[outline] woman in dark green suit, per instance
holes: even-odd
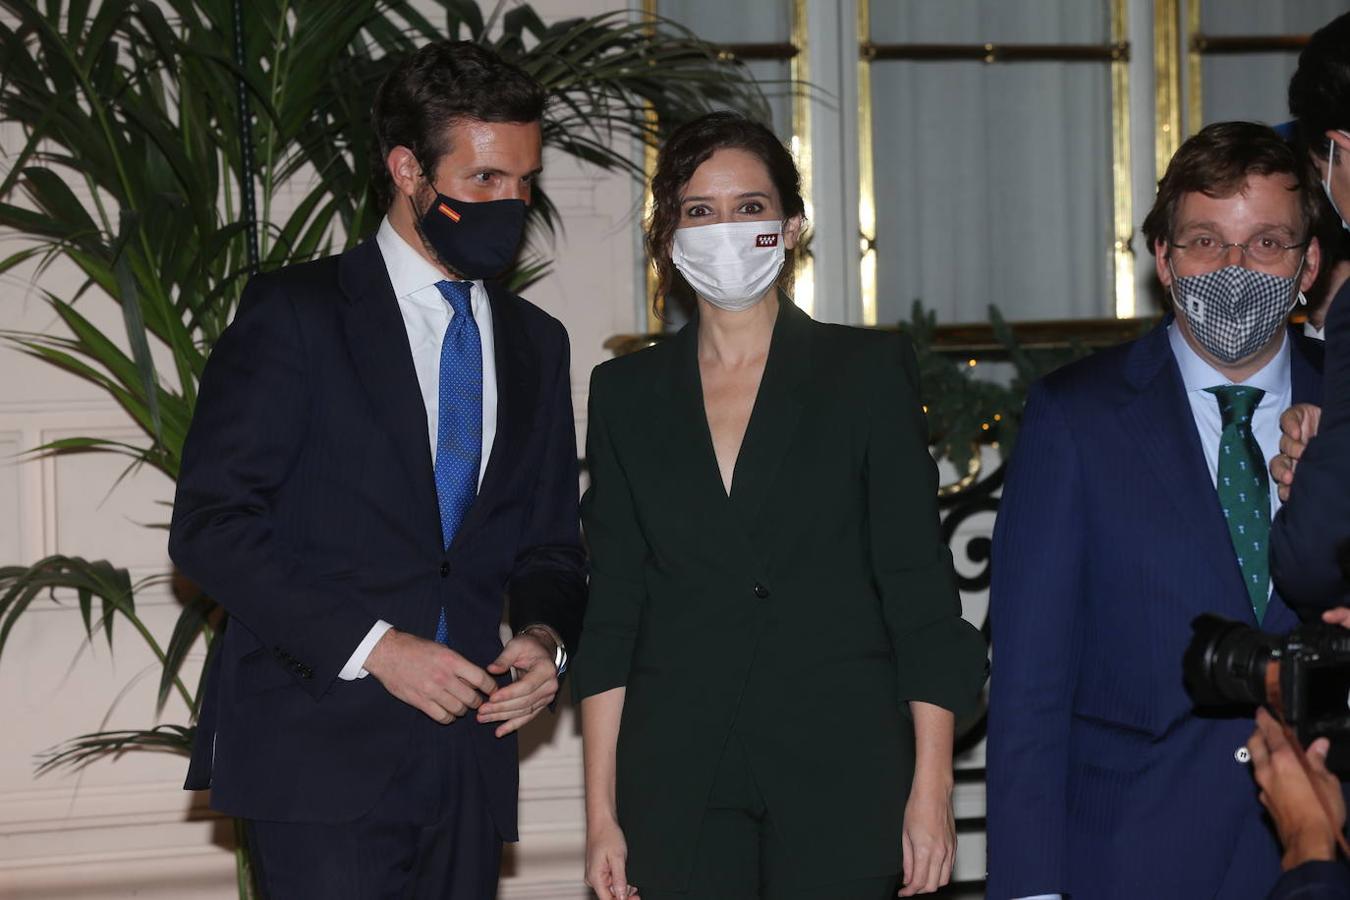
[[[798,174],[788,152],[767,128],[732,114],[718,112],[676,130],[658,159],[648,245],[668,297],[679,273],[698,297],[695,318],[671,342],[602,364],[592,375],[587,446],[591,484],[583,502],[583,522],[592,557],[591,597],[572,676],[582,710],[587,792],[587,881],[602,897],[685,898],[868,900],[933,891],[949,879],[956,844],[951,806],[953,719],[974,707],[985,674],[985,648],[979,632],[961,619],[950,555],[939,534],[935,465],[929,456],[913,351],[904,337],[816,323],[777,292],[786,252],[796,245],[804,219]]]

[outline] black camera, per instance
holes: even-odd
[[[1245,712],[1258,705],[1266,706],[1293,729],[1304,746],[1320,736],[1332,739],[1327,767],[1340,774],[1350,774],[1350,670],[1350,630],[1321,623],[1305,624],[1284,635],[1267,634],[1243,623],[1206,613],[1192,620],[1194,635],[1182,661],[1186,687],[1201,712]]]

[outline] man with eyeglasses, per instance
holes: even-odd
[[[1254,726],[1250,717],[1201,718],[1183,686],[1182,661],[1195,615],[1212,612],[1280,633],[1296,625],[1295,616],[1269,584],[1267,537],[1279,499],[1265,466],[1277,450],[1279,413],[1295,400],[1317,400],[1320,386],[1319,344],[1288,329],[1285,318],[1317,274],[1320,246],[1310,235],[1317,208],[1303,161],[1271,129],[1246,122],[1211,125],[1184,143],[1171,161],[1143,227],[1173,310],[1153,332],[1059,370],[1033,386],[1005,487],[994,536],[991,611],[993,658],[988,749],[989,898],[1263,898],[1280,874],[1280,847],[1255,797],[1243,747]]]

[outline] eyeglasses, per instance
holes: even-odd
[[[1224,242],[1208,235],[1202,235],[1185,244],[1168,241],[1169,246],[1182,252],[1186,258],[1199,264],[1216,263],[1226,258],[1230,248],[1236,247],[1241,250],[1244,258],[1260,265],[1268,265],[1277,263],[1284,259],[1288,251],[1308,247],[1309,240],[1293,244],[1284,244],[1274,237],[1267,235],[1256,237],[1244,243],[1234,242]]]

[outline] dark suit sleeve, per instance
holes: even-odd
[[[1061,892],[1066,889],[1069,741],[1073,694],[1081,643],[1079,623],[1086,549],[1083,537],[1087,519],[1081,504],[1083,485],[1074,432],[1053,394],[1040,383],[1029,394],[1018,444],[1009,467],[994,533],[990,606],[993,654],[987,760],[989,896],[1002,898]]]
[[[274,497],[296,467],[302,449],[309,412],[306,353],[292,300],[265,277],[249,282],[235,320],[217,342],[204,372],[192,424],[185,442],[169,540],[169,554],[179,568],[285,662],[311,696],[321,697],[378,617],[366,611],[349,587],[322,576],[276,532],[272,509]]]
[[[904,701],[921,701],[941,706],[961,717],[974,710],[986,675],[986,647],[979,630],[963,619],[950,551],[941,538],[937,501],[937,471],[927,445],[927,429],[919,398],[917,365],[909,338],[886,339],[866,452],[868,513],[874,576],[897,661],[899,696]]]
[[[1350,900],[1350,870],[1341,861],[1318,861],[1304,863],[1284,873],[1268,896],[1270,900]]]
[[[626,475],[615,452],[605,418],[611,411],[603,397],[601,368],[592,377],[587,428],[587,458],[590,483],[582,502],[584,532],[590,556],[590,597],[578,657],[573,670],[574,695],[578,700],[627,684],[646,594],[643,571],[647,554]]]
[[[570,385],[570,353],[566,331],[559,323],[556,362],[544,390],[548,411],[543,462],[533,492],[518,559],[508,581],[511,625],[517,631],[531,624],[544,624],[554,629],[570,650],[576,647],[586,600],[585,560],[581,542],[578,517],[579,478]]]
[[[1310,442],[1297,468],[1288,503],[1277,514],[1271,535],[1272,575],[1283,598],[1293,607],[1314,611],[1350,603],[1350,592],[1338,561],[1341,555],[1350,551],[1350,289],[1342,289],[1333,302],[1327,324],[1324,406],[1318,435]]]

